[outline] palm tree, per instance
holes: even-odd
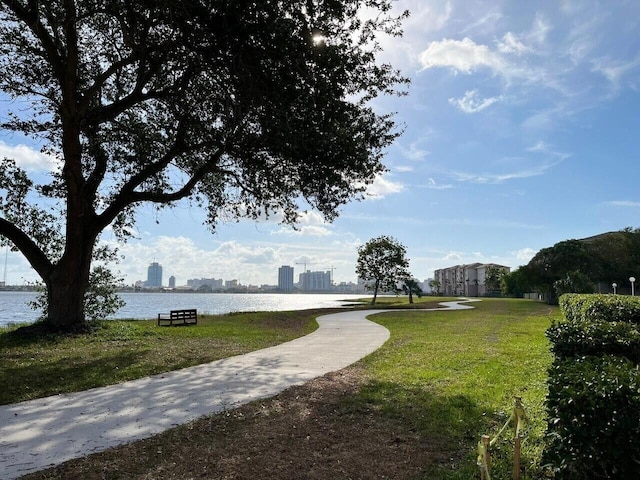
[[[413,305],[413,294],[415,293],[419,298],[422,296],[423,292],[417,280],[412,278],[406,278],[403,283],[402,289],[404,293],[409,295],[409,303]]]

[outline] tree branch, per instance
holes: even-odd
[[[41,278],[46,279],[53,266],[44,253],[26,234],[12,223],[0,217],[0,234],[11,241],[26,258],[27,260],[40,276]]]
[[[29,27],[32,32],[40,41],[47,54],[48,59],[54,70],[61,85],[65,74],[64,62],[62,58],[55,42],[48,33],[40,20],[38,13],[38,1],[30,0],[28,9],[20,2],[16,0],[3,0],[3,2],[16,16],[20,20]]]

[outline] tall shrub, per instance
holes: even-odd
[[[608,295],[563,295],[559,301],[564,318],[550,327],[547,334],[551,341],[555,358],[549,373],[549,393],[547,401],[548,425],[548,443],[543,460],[552,466],[558,479],[615,479],[640,478],[640,374],[638,365],[640,361],[640,299]]]

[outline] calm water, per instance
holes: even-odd
[[[124,318],[143,319],[156,318],[158,313],[167,312],[172,309],[197,308],[199,313],[209,313],[216,314],[240,311],[268,311],[301,310],[311,308],[327,308],[340,306],[351,300],[365,297],[365,295],[337,294],[211,294],[185,293],[121,293],[120,297],[127,303],[113,318]],[[17,322],[34,322],[38,316],[38,312],[29,308],[28,302],[34,298],[36,294],[32,292],[12,292],[0,291],[0,325]]]

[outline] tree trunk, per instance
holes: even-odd
[[[412,304],[414,303],[413,300],[412,290],[413,289],[409,288],[409,303]]]
[[[46,281],[48,306],[47,317],[47,322],[49,326],[57,330],[81,330],[85,326],[84,303],[84,297],[89,285],[89,277],[93,247],[93,240],[75,252],[65,254],[54,268],[51,275]]]
[[[376,279],[374,291],[374,295],[372,300],[371,305],[374,306],[377,298],[377,296],[379,285],[379,281],[377,280]]]

